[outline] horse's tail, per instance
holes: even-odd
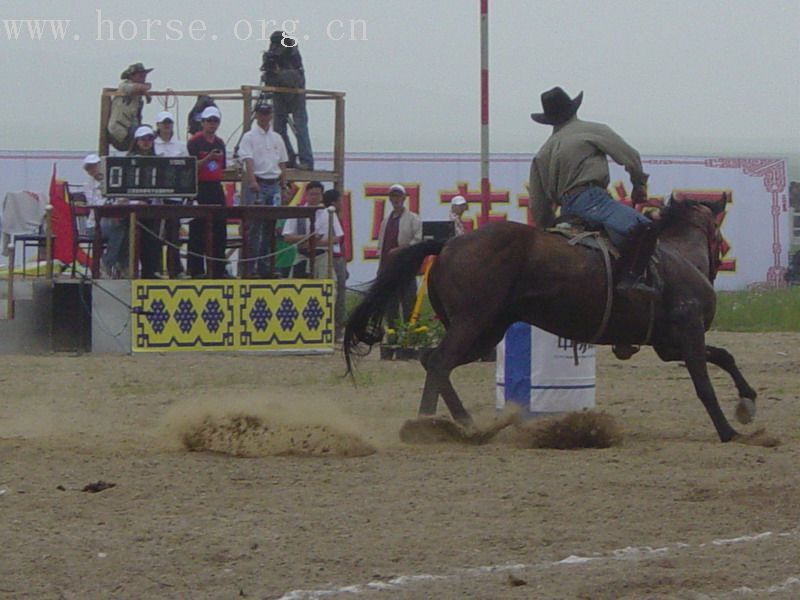
[[[348,373],[352,373],[352,355],[359,344],[366,344],[370,348],[381,341],[384,333],[382,322],[387,306],[391,300],[415,278],[426,256],[440,254],[445,242],[434,240],[427,240],[394,252],[382,268],[363,299],[350,315],[345,328],[343,347]]]

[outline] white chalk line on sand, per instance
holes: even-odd
[[[335,588],[311,590],[293,590],[281,596],[278,600],[311,600],[345,594],[360,594],[372,591],[395,591],[421,583],[440,581],[449,581],[476,578],[492,574],[529,569],[544,569],[566,565],[580,565],[599,561],[618,560],[638,560],[654,556],[665,555],[673,551],[692,548],[719,547],[754,542],[773,537],[796,537],[800,530],[778,533],[766,532],[732,538],[718,539],[695,545],[679,542],[660,547],[644,546],[631,546],[613,550],[606,554],[598,553],[592,556],[571,555],[558,561],[535,564],[505,564],[456,569],[453,573],[437,575],[430,574],[403,575],[383,581],[374,581]],[[753,589],[746,587],[738,588],[731,593],[739,594],[776,593],[800,584],[798,577],[790,577],[782,583],[761,589]]]

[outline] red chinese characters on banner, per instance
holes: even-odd
[[[492,191],[490,186],[488,196],[489,210],[487,211],[489,215],[488,219],[484,219],[480,211],[476,218],[479,227],[489,222],[507,221],[507,213],[491,214],[491,207],[495,204],[508,204],[510,200],[510,194],[508,190],[502,190]],[[469,191],[467,183],[459,182],[456,186],[456,191],[450,192],[440,192],[440,201],[448,203],[455,195],[462,195],[470,205],[482,208],[482,196],[480,190],[472,192]],[[464,224],[470,223],[470,227],[467,229],[472,229],[472,218]]]

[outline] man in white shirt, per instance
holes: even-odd
[[[307,271],[304,267],[300,267],[310,255],[312,237],[314,244],[315,265],[313,277],[318,278],[327,277],[327,264],[323,256],[327,250],[328,238],[327,217],[321,217],[322,209],[315,214],[313,232],[309,232],[309,219],[288,219],[284,225],[282,233],[285,241],[291,244],[299,244],[298,251],[300,262],[296,263],[294,270],[294,277],[307,277]],[[320,181],[310,181],[304,189],[305,205],[310,207],[321,206],[324,187]],[[325,218],[324,225],[320,218]]]
[[[127,238],[128,230],[127,223],[120,219],[111,219],[105,218],[100,224],[106,244],[106,248],[101,258],[101,268],[105,277],[110,278],[115,277],[127,267]],[[105,204],[106,200],[102,193],[102,188],[104,176],[101,169],[101,158],[96,154],[88,154],[83,161],[83,168],[88,176],[83,188],[86,201],[88,206],[97,206]],[[94,235],[95,222],[94,211],[91,211],[86,221],[86,234],[90,236]]]
[[[336,283],[336,289],[334,309],[335,339],[336,344],[343,341],[346,316],[346,281],[348,277],[346,258],[343,251],[344,232],[339,217],[339,213],[341,209],[341,193],[335,189],[331,189],[324,192],[323,199],[324,210],[317,213],[320,228],[324,228],[326,237],[331,231],[329,223],[331,215],[333,219],[332,226],[332,232],[334,241],[331,254],[333,275]],[[324,264],[327,272],[327,260],[320,261]]]
[[[255,124],[242,138],[238,155],[243,160],[244,170],[242,184],[244,205],[276,206],[281,204],[281,190],[285,185],[285,167],[288,160],[288,155],[283,139],[270,128],[273,110],[269,103],[261,102],[255,107]],[[265,220],[250,219],[247,225],[247,259],[266,257],[270,251],[270,241]],[[269,276],[269,261],[265,258],[261,258],[257,261],[247,260],[242,271],[243,276]]]

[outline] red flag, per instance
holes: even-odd
[[[66,265],[71,263],[77,259],[82,265],[88,265],[88,258],[85,252],[76,248],[75,229],[73,215],[66,197],[64,181],[56,179],[56,165],[54,162],[49,191],[49,202],[52,207],[51,219],[53,238],[53,258]]]

